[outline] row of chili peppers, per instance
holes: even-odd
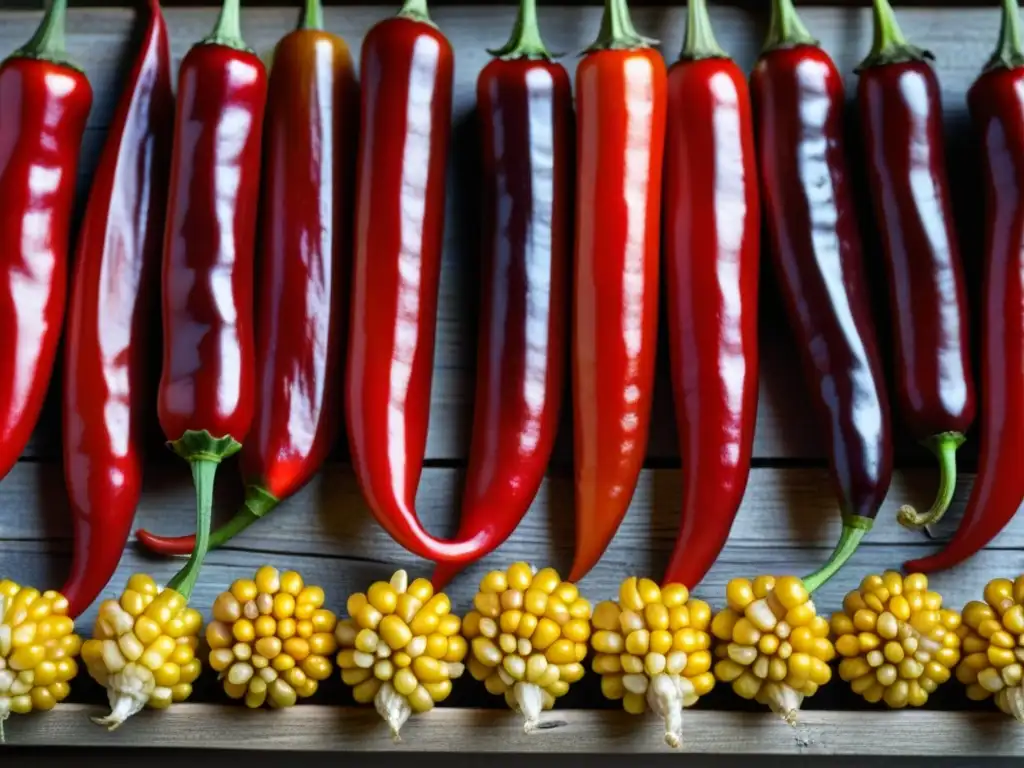
[[[188,599],[208,548],[222,543],[298,490],[323,464],[337,428],[332,382],[339,375],[343,316],[349,322],[344,412],[355,473],[372,512],[400,545],[438,563],[437,585],[511,535],[538,490],[552,448],[564,378],[563,351],[571,346],[576,460],[577,552],[569,579],[578,580],[596,564],[630,504],[646,449],[654,366],[663,188],[670,350],[684,466],[683,526],[665,580],[695,586],[721,551],[747,483],[757,398],[757,299],[760,213],[764,208],[774,260],[826,441],[845,526],[836,552],[808,582],[819,586],[848,559],[876,516],[891,475],[890,431],[842,132],[843,85],[835,65],[800,22],[790,0],[773,0],[769,36],[748,88],[743,74],[715,42],[703,1],[691,0],[685,50],[671,70],[633,26],[624,0],[607,0],[600,33],[577,69],[575,118],[568,75],[542,46],[533,0],[524,0],[510,41],[479,76],[478,99],[483,120],[486,234],[476,414],[461,529],[452,542],[430,536],[414,513],[428,421],[451,114],[452,49],[418,0],[371,29],[363,43],[360,90],[344,42],[323,30],[319,3],[309,0],[302,27],[278,43],[270,76],[240,36],[238,0],[226,0],[215,29],[182,60],[175,106],[165,24],[154,0],[148,32],[110,130],[79,239],[67,319],[64,391],[64,467],[77,527],[73,572],[64,590],[77,616],[107,583],[125,546],[140,493],[142,428],[149,398],[144,361],[158,254],[162,253],[163,364],[157,411],[169,445],[192,466],[197,495],[197,536],[173,541],[139,532],[149,548],[192,556],[170,584]],[[901,406],[910,425],[940,456],[944,479],[933,511],[904,521],[918,526],[942,515],[953,491],[956,449],[974,416],[964,293],[944,167],[938,85],[926,53],[906,43],[885,0],[876,0],[876,40],[860,73],[860,98],[894,306]],[[63,52],[64,0],[55,0],[35,37],[0,68],[2,191],[4,306],[11,338],[0,371],[0,477],[17,461],[38,416],[64,319],[64,272],[75,169],[91,97],[88,81]],[[1024,171],[1017,83],[1024,73],[1016,5],[1006,0],[999,48],[968,98],[987,151],[989,224],[987,237],[981,468],[964,522],[944,553],[907,565],[922,572],[951,566],[990,541],[1022,501],[1024,479],[1006,466],[1024,442],[1019,386],[1021,208],[1016,181]],[[243,511],[211,537],[212,484],[220,460],[240,451],[247,488]],[[571,332],[564,323],[570,246],[574,248]],[[354,191],[345,184],[350,145],[357,141]],[[351,290],[342,283],[349,239],[354,243]]]

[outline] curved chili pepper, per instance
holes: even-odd
[[[256,342],[256,410],[251,430],[239,456],[247,485],[243,507],[211,536],[210,547],[220,547],[308,483],[325,462],[336,436],[339,418],[335,389],[340,372],[345,301],[343,256],[348,245],[346,178],[358,95],[351,56],[343,39],[324,30],[320,0],[308,0],[300,28],[285,36],[276,47],[269,79],[262,194]],[[195,536],[160,537],[141,529],[135,534],[145,547],[163,554],[188,554],[194,548]]]
[[[1011,520],[1024,500],[1024,473],[1019,469],[1024,450],[1024,241],[1024,62],[1017,0],[1004,0],[999,46],[968,93],[968,104],[975,128],[982,141],[985,159],[986,243],[982,329],[981,412],[981,439],[978,474],[960,526],[951,541],[939,553],[906,563],[905,568],[926,573],[949,568],[969,558],[993,540]]]
[[[746,489],[751,460],[758,399],[758,309],[760,214],[752,110],[745,74],[718,45],[712,31],[705,0],[690,0],[686,41],[680,60],[669,69],[664,228],[671,370],[683,468],[683,498],[681,529],[663,581],[693,588],[701,581],[723,548]]]
[[[968,346],[968,312],[964,278],[954,226],[943,139],[941,95],[936,73],[927,60],[931,54],[908,43],[900,30],[888,0],[874,0],[875,36],[871,52],[859,68],[858,94],[875,209],[881,229],[889,281],[889,294],[895,340],[895,366],[900,411],[910,431],[939,459],[940,477],[938,494],[929,512],[920,515],[911,507],[901,508],[897,519],[908,528],[922,528],[938,521],[949,507],[956,485],[956,452],[975,416],[975,393]]]
[[[483,130],[485,213],[483,274],[474,426],[458,540],[487,535],[477,557],[487,554],[508,538],[527,512],[540,487],[554,444],[563,392],[567,327],[566,317],[571,218],[571,162],[573,121],[571,83],[565,68],[554,61],[540,39],[535,0],[522,0],[512,37],[480,73],[477,83],[478,112]],[[434,589],[441,589],[461,569],[458,565],[440,564],[433,573]]]
[[[145,423],[152,393],[146,349],[156,304],[172,136],[174,100],[167,29],[158,0],[149,0],[150,18],[142,45],[114,115],[92,185],[77,249],[68,314],[63,383],[63,439],[64,473],[75,529],[71,572],[61,592],[69,602],[69,615],[76,617],[90,605],[113,576],[127,541],[141,493]]]
[[[209,546],[214,475],[221,460],[237,452],[250,429],[254,407],[253,292],[253,260],[258,201],[262,128],[267,88],[263,63],[242,41],[239,20],[239,0],[226,0],[212,34],[192,47],[181,62],[163,260],[163,366],[158,395],[158,417],[170,447],[191,465],[197,497],[197,540],[188,563],[168,584],[188,600]]]
[[[580,580],[598,561],[621,523],[633,496],[646,451],[652,399],[656,346],[662,162],[666,119],[666,67],[660,54],[634,29],[625,0],[606,0],[600,34],[577,67],[578,148],[573,332],[572,349],[575,464],[576,546],[570,581]]]
[[[789,0],[773,0],[772,18],[765,49],[754,68],[752,83],[764,204],[775,270],[801,355],[812,401],[826,436],[830,468],[843,516],[843,534],[825,566],[804,579],[809,592],[819,588],[849,559],[872,524],[891,482],[892,456],[888,403],[871,315],[853,192],[844,151],[843,122],[844,88],[836,66],[803,25]]]
[[[93,96],[87,77],[68,57],[64,45],[66,0],[53,0],[33,38],[0,64],[0,284],[0,480],[7,474],[21,456],[39,417],[53,370],[65,311],[67,259],[70,225],[81,144]]]

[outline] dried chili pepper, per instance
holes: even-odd
[[[66,0],[53,0],[34,36],[0,65],[0,201],[0,367],[0,479],[7,475],[22,454],[38,420],[53,371],[65,310],[69,232],[81,143],[94,96],[87,77],[68,57],[65,47]]]
[[[308,483],[325,462],[338,432],[336,387],[340,371],[345,303],[343,258],[349,244],[346,212],[348,200],[347,178],[356,123],[353,118],[358,99],[352,59],[343,39],[323,30],[321,0],[308,0],[300,28],[285,36],[276,46],[269,80],[263,175],[258,293],[259,312],[256,321],[256,409],[252,427],[239,456],[247,485],[243,508],[211,536],[210,547],[221,546]],[[195,536],[166,538],[139,529],[136,535],[145,547],[163,554],[187,554],[193,550]]]
[[[1024,308],[1024,115],[1024,60],[1017,0],[1004,0],[999,46],[968,93],[968,104],[977,135],[981,137],[985,161],[986,247],[982,302],[981,439],[978,474],[962,521],[952,540],[939,553],[906,563],[908,571],[931,572],[949,568],[969,558],[993,540],[1011,520],[1024,500],[1024,472],[1020,472],[1020,459],[1024,452]]]
[[[164,337],[163,366],[158,395],[158,417],[170,447],[191,465],[197,497],[196,545],[187,564],[168,584],[188,601],[209,546],[214,475],[221,460],[237,452],[250,429],[254,407],[253,262],[259,192],[262,129],[267,90],[266,71],[258,56],[241,40],[238,0],[225,0],[213,33],[191,48],[180,65],[163,262],[162,302]]]
[[[830,468],[843,516],[843,533],[827,563],[804,581],[812,593],[840,569],[871,527],[891,482],[892,454],[888,404],[871,313],[854,200],[843,137],[843,83],[834,63],[803,26],[790,0],[773,0],[771,23],[765,48],[754,69],[752,83],[764,206],[774,265],[801,356],[810,395],[828,446]]]
[[[760,213],[751,103],[745,75],[718,45],[712,31],[705,0],[690,0],[686,40],[680,60],[669,69],[664,228],[671,369],[683,466],[683,501],[680,532],[663,581],[696,587],[722,550],[745,492],[751,461],[758,396],[758,310]]]
[[[113,576],[127,541],[141,493],[144,433],[153,392],[146,349],[159,294],[158,281],[166,206],[174,106],[168,33],[158,0],[149,0],[150,17],[143,41],[113,118],[93,182],[77,248],[68,313],[63,384],[63,433],[64,475],[74,522],[74,546],[70,575],[61,592],[69,600],[69,615],[76,617],[90,605]]]
[[[565,68],[554,61],[539,36],[535,0],[522,0],[512,37],[480,73],[477,83],[477,105],[483,131],[485,215],[482,293],[473,435],[458,539],[475,538],[482,532],[488,536],[476,555],[483,556],[505,541],[525,515],[539,489],[555,442],[563,389],[567,327],[566,317],[571,217],[571,162],[573,122],[571,84]],[[460,570],[458,565],[441,564],[434,570],[434,587],[440,589]]]
[[[975,393],[968,346],[968,312],[963,270],[954,226],[943,139],[941,94],[937,76],[928,61],[931,54],[906,42],[888,0],[874,0],[875,35],[871,52],[859,68],[858,96],[868,161],[867,168],[886,258],[895,345],[895,367],[901,416],[913,434],[938,457],[940,470],[939,490],[931,509],[921,515],[910,507],[902,507],[897,518],[907,527],[920,528],[938,521],[949,507],[956,485],[956,452],[975,416]]]
[[[656,346],[662,164],[666,115],[666,67],[660,54],[634,29],[625,0],[606,0],[600,34],[579,64],[575,77],[578,118],[573,330],[572,347],[575,462],[576,546],[570,581],[578,581],[596,564],[621,523],[634,493],[646,452],[652,399]]]

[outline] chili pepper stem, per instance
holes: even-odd
[[[820,42],[812,36],[801,20],[793,4],[793,0],[772,0],[772,8],[769,28],[763,48],[763,52],[802,45],[818,46]]]
[[[197,514],[196,543],[187,563],[168,583],[168,587],[177,591],[188,601],[196,583],[206,555],[209,549],[212,518],[213,491],[215,475],[221,459],[200,458],[191,460],[191,465],[197,500]]]
[[[553,56],[544,44],[540,34],[537,13],[536,0],[521,0],[512,32],[508,41],[504,46],[498,49],[487,49],[493,56],[506,60],[523,58],[552,60]]]
[[[908,42],[899,25],[894,12],[888,0],[873,0],[874,36],[870,53],[854,71],[858,72],[866,68],[911,61],[922,61],[935,58],[931,52],[913,45]]]
[[[940,521],[950,506],[955,491],[957,472],[956,451],[965,442],[965,437],[962,433],[950,432],[937,435],[925,441],[925,445],[934,453],[939,462],[939,484],[936,497],[928,511],[922,514],[910,505],[901,506],[897,515],[898,522],[905,527],[916,531]]]
[[[216,23],[210,35],[200,40],[199,44],[219,45],[246,52],[253,52],[251,48],[245,43],[242,36],[240,20],[240,0],[224,0]]]
[[[818,570],[803,578],[803,583],[808,592],[812,594],[831,579],[845,564],[855,552],[864,536],[872,527],[874,521],[869,518],[852,515],[844,515],[842,533],[828,561]]]
[[[721,48],[714,34],[709,15],[706,0],[689,0],[687,22],[684,44],[680,58],[686,60],[698,60],[712,58],[729,58],[725,51]]]
[[[303,15],[300,24],[300,29],[307,30],[322,30],[324,26],[324,19],[323,8],[321,0],[306,0]]]
[[[1024,48],[1022,44],[1018,0],[1003,0],[1002,7],[1002,19],[999,40],[995,51],[985,66],[984,71],[1001,68],[1012,69],[1024,66]]]
[[[67,9],[67,0],[52,0],[40,24],[30,40],[23,46],[12,53],[8,59],[22,58],[42,60],[69,67],[81,72],[81,68],[70,59],[66,50],[66,38],[65,34]]]
[[[400,17],[433,25],[433,23],[429,15],[427,0],[404,0],[403,4],[397,14]]]
[[[640,35],[634,27],[628,6],[627,0],[605,0],[604,10],[600,30],[597,38],[593,44],[584,50],[584,54],[604,50],[631,50],[652,47],[657,41]]]

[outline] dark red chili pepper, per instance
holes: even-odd
[[[149,0],[150,18],[142,44],[114,115],[93,182],[77,248],[68,313],[63,384],[63,438],[64,472],[75,529],[71,572],[61,592],[69,600],[69,614],[76,617],[91,604],[113,575],[128,539],[141,491],[145,424],[153,393],[146,351],[159,294],[158,282],[166,206],[174,107],[168,34],[158,0]]]
[[[916,438],[936,454],[940,468],[939,490],[931,509],[924,515],[904,506],[897,517],[904,526],[918,529],[938,521],[949,507],[956,485],[956,452],[975,416],[975,393],[968,346],[968,314],[964,278],[954,226],[943,139],[941,95],[936,73],[927,60],[931,54],[908,43],[900,30],[888,0],[875,0],[875,37],[871,53],[859,67],[858,95],[875,210],[880,225],[888,275],[893,326],[898,399],[903,420]]]
[[[712,31],[705,0],[690,0],[686,42],[680,60],[669,69],[665,175],[665,214],[664,229],[671,370],[683,468],[683,499],[680,534],[664,578],[665,583],[681,583],[692,589],[701,581],[723,548],[748,483],[758,399],[758,309],[760,214],[752,112],[746,76],[718,45]]]
[[[535,0],[522,0],[512,37],[479,74],[476,100],[483,131],[484,212],[485,216],[483,274],[474,426],[458,540],[487,535],[476,557],[483,556],[505,541],[523,518],[539,489],[555,442],[564,383],[571,225],[571,162],[573,122],[571,84],[566,68],[555,62],[542,43],[537,24]],[[458,565],[440,564],[432,577],[436,589],[442,588],[460,569]]]
[[[67,259],[70,225],[81,142],[92,103],[92,90],[86,76],[69,59],[64,47],[66,0],[53,0],[33,38],[0,65],[0,282],[0,480],[7,474],[22,454],[39,417],[53,370],[65,311]]]
[[[164,361],[158,396],[159,421],[172,450],[191,464],[197,496],[197,541],[188,563],[168,584],[188,599],[209,546],[214,475],[221,460],[237,452],[249,431],[254,411],[253,263],[259,189],[261,139],[267,87],[264,65],[240,38],[239,0],[226,0],[212,34],[190,49],[181,62],[163,260],[163,293]]]
[[[256,319],[256,409],[253,424],[239,457],[247,485],[244,505],[232,519],[212,534],[210,547],[221,546],[308,483],[325,462],[337,434],[339,398],[335,397],[340,370],[345,302],[343,258],[348,246],[346,179],[356,123],[353,119],[358,97],[351,56],[342,38],[324,31],[320,0],[308,0],[301,28],[285,36],[276,46],[270,75],[265,130],[258,293],[260,311]],[[187,554],[193,550],[195,536],[164,538],[139,529],[137,536],[145,547],[164,554]]]
[[[600,35],[577,66],[577,180],[573,333],[572,348],[575,460],[576,549],[570,580],[579,580],[597,563],[621,523],[633,496],[646,451],[652,399],[656,347],[662,163],[666,117],[666,67],[660,54],[634,29],[625,0],[606,0]]]
[[[812,401],[825,434],[831,472],[843,515],[843,533],[828,563],[805,580],[810,592],[819,587],[847,561],[870,528],[889,487],[893,465],[888,402],[871,314],[854,199],[843,140],[843,83],[834,63],[803,26],[790,0],[773,0],[772,17],[766,46],[754,69],[752,84],[764,205],[774,264],[801,355]]]
[[[968,93],[968,104],[976,131],[981,138],[985,161],[986,253],[982,302],[981,439],[978,474],[962,521],[952,540],[939,553],[906,563],[907,569],[926,573],[949,568],[969,558],[993,540],[1011,520],[1024,500],[1024,474],[1019,467],[1024,450],[1024,251],[1024,62],[1017,0],[1004,0],[999,46]]]

